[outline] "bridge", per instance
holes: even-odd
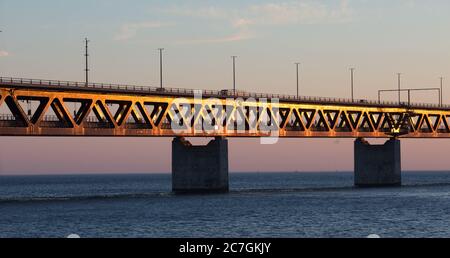
[[[300,97],[289,95],[253,93],[229,90],[220,91],[146,87],[142,86],[60,81],[0,77],[0,136],[56,136],[79,137],[87,136],[106,137],[173,137],[172,166],[174,191],[228,191],[228,137],[280,137],[291,138],[302,137],[355,138],[355,186],[401,185],[400,138],[450,138],[450,106],[439,104],[428,104],[404,102],[394,102],[315,97]],[[192,146],[184,137],[215,137],[207,146]],[[363,138],[387,138],[385,145],[371,145]]]

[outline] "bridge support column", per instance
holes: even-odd
[[[401,167],[400,144],[400,140],[392,138],[382,145],[371,145],[363,139],[359,138],[354,141],[354,182],[355,186],[365,187],[384,186],[397,186],[401,185]]]
[[[178,193],[207,193],[228,192],[229,188],[228,171],[228,143],[227,139],[218,137],[211,141],[206,146],[194,146],[188,141],[183,138],[177,137],[172,140],[172,191]]]

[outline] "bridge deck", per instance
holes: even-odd
[[[345,98],[319,97],[313,96],[299,96],[284,94],[262,93],[236,91],[234,95],[232,90],[223,91],[213,90],[203,90],[180,88],[162,88],[148,86],[144,86],[121,84],[95,83],[89,83],[68,81],[32,79],[4,77],[0,77],[0,87],[4,87],[22,89],[35,89],[66,92],[83,92],[104,93],[119,94],[161,96],[182,97],[192,97],[196,94],[201,93],[202,97],[225,98],[232,98],[277,99],[281,102],[295,102],[300,103],[327,104],[353,106],[372,107],[398,107],[402,108],[406,107],[411,108],[450,110],[450,105],[442,105],[430,103],[413,103],[389,101],[379,101],[364,99],[357,99],[353,100]]]

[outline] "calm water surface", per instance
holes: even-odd
[[[171,183],[170,175],[84,175],[62,176],[0,176],[0,237],[64,237],[72,233],[85,237],[365,237],[370,234],[377,234],[383,237],[450,237],[450,172],[403,172],[403,187],[361,189],[353,187],[353,173],[336,172],[332,173],[236,173],[230,175],[230,194],[173,196],[170,192]]]

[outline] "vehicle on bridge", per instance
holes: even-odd
[[[226,89],[222,89],[220,92],[221,95],[226,96],[245,96],[250,95],[249,92],[244,91],[240,90]]]

